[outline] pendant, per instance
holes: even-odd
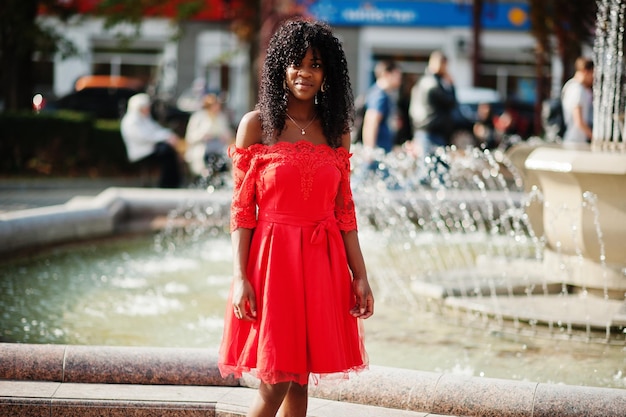
[[[305,135],[305,130],[303,129],[301,129],[301,135]]]

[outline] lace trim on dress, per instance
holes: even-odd
[[[316,145],[304,140],[293,143],[282,141],[270,146],[261,144],[254,144],[247,148],[237,148],[234,144],[229,147],[228,153],[232,160],[234,187],[231,208],[231,231],[241,228],[256,228],[256,201],[257,197],[255,185],[258,163],[269,154],[277,160],[272,163],[278,163],[284,158],[295,158],[301,171],[301,191],[304,199],[309,198],[313,183],[313,175],[320,165],[327,162],[329,154],[333,158],[341,176],[335,209],[335,214],[340,230],[348,231],[357,229],[355,209],[350,183],[350,160],[351,154],[343,148],[333,148],[324,144]]]
[[[277,371],[263,371],[253,368],[219,364],[220,373],[224,377],[231,375],[238,379],[242,377],[244,373],[249,374],[265,383],[271,384],[275,384],[283,382],[295,382],[301,385],[308,384],[312,384],[317,385],[320,380],[330,381],[337,380],[348,380],[351,373],[356,374],[369,369],[369,364],[365,363],[343,371],[332,373],[320,373],[300,374]]]

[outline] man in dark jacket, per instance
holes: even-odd
[[[454,130],[455,122],[454,112],[457,106],[454,84],[447,70],[447,58],[441,51],[433,51],[430,56],[426,72],[413,87],[411,93],[411,99],[409,111],[415,132],[414,140],[416,145],[421,146],[421,151],[424,156],[433,154],[436,148],[448,145]]]

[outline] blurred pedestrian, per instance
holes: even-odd
[[[476,140],[477,145],[484,149],[493,149],[497,147],[500,141],[494,123],[494,115],[492,107],[490,103],[479,103],[477,107],[476,120],[473,126],[473,134]]]
[[[227,169],[227,148],[234,138],[234,133],[227,116],[223,111],[222,103],[216,94],[208,93],[203,100],[203,108],[192,114],[187,125],[185,137],[186,145],[185,159],[193,175],[206,178]]]
[[[593,99],[592,92],[594,65],[593,61],[589,58],[579,57],[575,63],[575,73],[573,77],[564,84],[561,94],[562,104],[562,109],[566,128],[563,139],[563,143],[590,143],[592,135]]]
[[[171,130],[161,126],[151,117],[151,102],[149,94],[141,93],[133,96],[129,99],[126,112],[121,121],[121,134],[125,144],[129,161],[133,163],[143,161],[149,162],[154,161],[160,165],[160,175],[158,186],[162,188],[176,188],[180,186],[182,177],[179,162],[177,147],[181,139]]]
[[[376,80],[368,92],[366,100],[366,108],[363,121],[362,134],[363,146],[368,149],[382,148],[386,154],[392,150],[399,125],[398,120],[398,110],[397,95],[402,79],[402,73],[400,68],[395,61],[389,60],[385,60],[377,63],[374,69]]]
[[[454,113],[457,107],[454,83],[448,71],[448,59],[441,51],[434,51],[430,55],[426,72],[412,88],[409,111],[415,131],[414,139],[422,149],[423,155],[432,155],[437,147],[444,147],[450,144],[451,139],[455,126],[455,118]]]
[[[415,82],[415,74],[407,74],[403,73],[402,78],[401,85],[398,91],[397,105],[398,111],[397,119],[398,123],[396,135],[394,141],[395,146],[403,147],[408,142],[412,140],[413,136],[413,129],[410,117],[409,110],[411,94],[411,89]]]

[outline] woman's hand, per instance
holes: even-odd
[[[374,311],[374,298],[368,280],[365,278],[354,278],[352,284],[354,293],[356,297],[356,305],[349,311],[353,316],[362,319],[366,319],[373,315]]]
[[[252,321],[256,321],[256,302],[254,290],[252,286],[248,280],[244,278],[236,278],[234,282],[232,299],[233,311],[236,318],[243,320]]]

